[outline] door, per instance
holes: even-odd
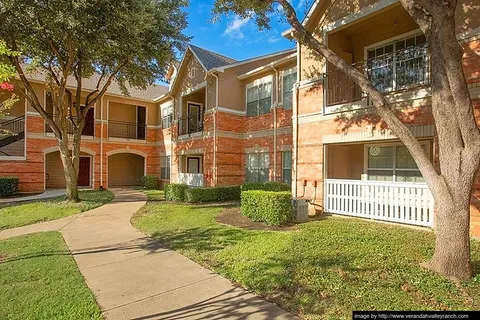
[[[90,186],[90,157],[80,157],[79,165],[78,186]]]
[[[197,174],[195,173],[200,173],[200,159],[195,157],[188,157],[187,160],[187,172],[190,173]]]
[[[199,132],[203,130],[202,126],[201,111],[201,106],[202,105],[198,104],[189,103],[188,106],[188,133],[192,133]]]
[[[145,140],[146,136],[146,107],[138,106],[137,107],[137,139],[141,140]]]
[[[93,107],[89,109],[86,115],[85,121],[85,125],[82,131],[82,135],[89,136],[93,136],[94,134],[94,109]]]

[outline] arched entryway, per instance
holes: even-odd
[[[131,186],[136,186],[141,184],[141,180],[145,173],[145,166],[146,162],[145,155],[136,152],[134,153],[130,151],[120,151],[108,154],[108,160],[107,165],[108,169],[108,187]]]
[[[66,188],[66,181],[62,163],[59,151],[45,150],[45,187],[51,189],[61,189]],[[80,152],[80,159],[78,181],[78,186],[82,188],[91,188],[93,185],[93,155],[84,151]]]

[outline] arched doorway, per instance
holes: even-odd
[[[45,184],[46,188],[55,189],[61,189],[66,188],[66,181],[62,163],[59,151],[54,151],[45,154]],[[78,181],[78,186],[83,188],[87,188],[92,187],[93,183],[93,156],[85,152],[80,152],[80,159]]]
[[[131,186],[141,185],[141,178],[145,175],[145,157],[139,154],[127,152],[119,152],[108,155],[108,187]]]

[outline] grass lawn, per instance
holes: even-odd
[[[149,201],[165,201],[165,197],[164,190],[153,189],[149,189],[137,188],[137,190],[142,192],[146,194]]]
[[[434,239],[433,233],[404,227],[400,227],[363,220],[330,217],[326,219],[299,225],[297,230],[280,232],[248,230],[217,224],[215,218],[223,208],[149,202],[133,219],[134,226],[150,234],[159,241],[248,289],[294,313],[299,314],[308,319],[351,319],[351,310],[435,310],[480,309],[480,275],[458,286],[448,280],[420,268],[419,264],[433,255]],[[480,244],[472,240],[472,256],[475,272],[480,273]]]
[[[50,199],[41,200],[33,202],[4,207],[0,209],[0,230],[10,228],[22,226],[38,222],[57,219],[90,210],[100,206],[110,201],[114,198],[113,194],[107,190],[100,191],[96,190],[85,190],[78,193],[82,201],[78,203],[66,202],[63,196]]]
[[[99,308],[91,292],[85,283],[60,233],[56,232],[45,232],[0,241],[0,319],[103,319]]]

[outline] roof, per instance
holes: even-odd
[[[226,69],[238,66],[244,64],[249,63],[260,60],[273,57],[280,55],[287,54],[295,53],[296,52],[296,48],[291,48],[293,49],[287,49],[267,54],[239,61],[233,63],[219,68],[219,71],[223,71],[222,72]]]
[[[237,79],[241,80],[249,78],[257,75],[273,67],[281,65],[295,60],[297,55],[295,51],[289,55],[282,58],[269,63],[261,66],[255,69],[249,71],[238,76],[237,75]]]
[[[135,98],[145,100],[149,100],[154,101],[154,99],[168,92],[169,88],[166,86],[153,84],[148,86],[144,89],[134,87],[126,85],[129,95],[127,97]],[[90,91],[95,90],[98,81],[100,77],[100,73],[94,73],[91,77],[82,79],[82,84],[83,90]],[[106,92],[106,94],[116,95],[121,96],[125,96],[121,90],[120,86],[117,81],[112,81],[112,82]],[[27,73],[27,77],[32,80],[44,82],[46,77],[45,78],[45,73],[39,70]],[[77,83],[73,76],[69,76],[67,80],[67,86],[74,88],[76,87]],[[25,72],[25,66],[24,69]]]
[[[235,63],[238,61],[234,59],[199,47],[191,44],[189,46],[190,49],[198,59],[199,61],[207,71],[211,69],[216,68]]]

